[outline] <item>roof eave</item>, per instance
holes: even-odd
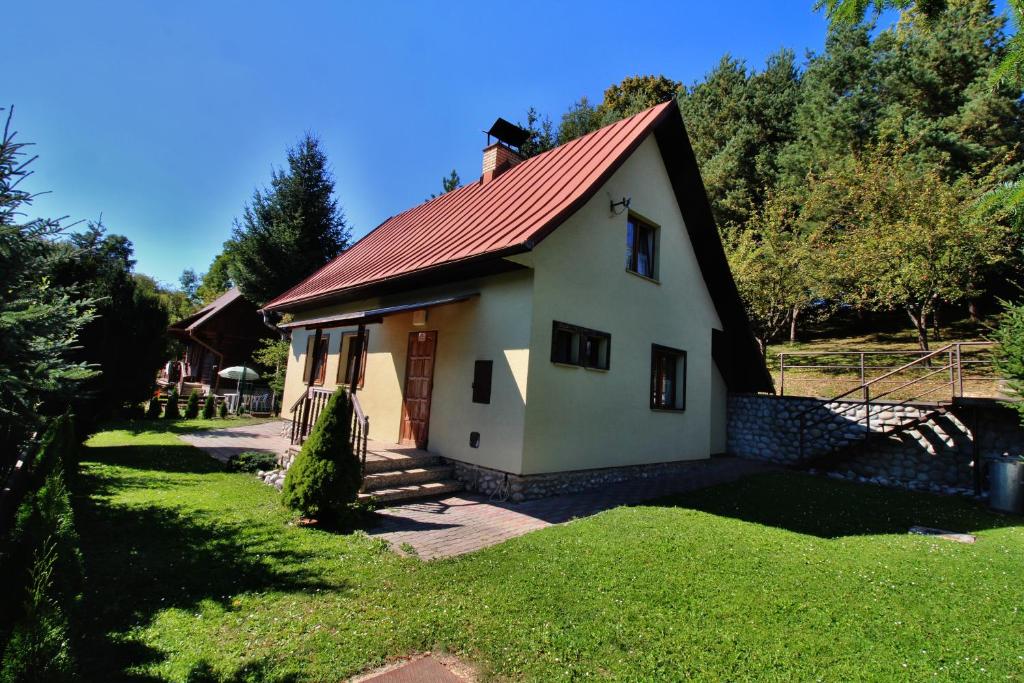
[[[524,243],[508,248],[453,261],[448,261],[394,276],[331,291],[278,304],[271,303],[264,306],[262,310],[283,313],[296,312],[333,303],[338,303],[376,296],[386,290],[390,293],[396,289],[415,289],[432,284],[441,284],[525,267],[503,259],[508,256],[527,252],[532,248]],[[490,262],[503,262],[507,264],[507,268],[499,268],[491,273],[485,268]]]

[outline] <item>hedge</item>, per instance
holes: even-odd
[[[53,421],[42,440],[29,473],[28,490],[18,508],[14,522],[0,540],[0,578],[6,590],[0,595],[0,681],[13,682],[72,680],[75,673],[75,658],[71,647],[72,633],[69,617],[81,597],[83,576],[79,538],[75,529],[67,481],[76,466],[79,445],[74,433],[73,419],[66,415]]]

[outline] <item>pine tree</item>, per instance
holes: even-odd
[[[342,211],[334,196],[335,182],[317,138],[308,134],[287,153],[288,171],[273,171],[270,188],[255,191],[240,220],[236,222],[231,240],[225,245],[231,277],[248,298],[261,305],[290,288],[335,257],[347,246],[350,236]]]
[[[145,414],[145,417],[149,419],[156,419],[160,417],[161,411],[161,405],[159,400],[156,396],[152,396],[148,402]]]
[[[282,501],[286,506],[326,524],[345,524],[352,512],[362,480],[360,461],[353,454],[349,438],[352,419],[352,405],[346,391],[340,389],[332,395],[286,475],[282,493]]]
[[[177,389],[172,389],[168,394],[165,404],[163,417],[167,419],[178,419],[180,415],[178,403],[179,397]]]
[[[226,402],[221,402],[218,409],[218,417],[225,420],[228,416],[228,410]]]
[[[215,400],[212,394],[206,396],[206,398],[203,405],[202,414],[203,419],[212,419],[216,413],[216,405]]]
[[[184,414],[185,419],[195,419],[199,413],[199,398],[200,400],[199,392],[195,389],[193,389],[188,398]]]

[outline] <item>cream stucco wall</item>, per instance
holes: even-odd
[[[394,443],[398,439],[409,332],[437,330],[438,336],[428,449],[453,459],[520,474],[526,474],[704,458],[725,450],[726,386],[711,358],[711,330],[720,326],[653,135],[619,168],[595,196],[531,252],[512,258],[528,269],[455,285],[309,311],[305,318],[433,299],[452,294],[480,292],[479,298],[430,309],[426,326],[413,327],[411,313],[394,315],[371,327],[365,383],[359,398],[371,422],[371,438]],[[556,320],[611,333],[610,370],[602,371],[556,365],[550,361],[552,323]],[[649,406],[651,348],[654,343],[687,351],[686,411],[653,411]],[[658,282],[625,271],[626,214],[610,212],[609,203],[630,196],[632,210],[658,226]],[[304,390],[302,374],[309,331],[294,330],[284,400],[286,410]],[[473,404],[471,393],[474,360],[494,360],[492,399],[489,405]],[[330,333],[326,387],[333,387],[341,355],[341,330]],[[480,448],[469,448],[471,431],[481,432]]]
[[[712,327],[721,327],[689,239],[656,143],[652,136],[622,165],[592,199],[523,259],[534,267],[533,318],[529,372],[530,401],[527,406],[523,464],[525,474],[705,458],[724,437],[724,432],[711,433],[723,429],[724,395],[713,391]],[[602,371],[553,364],[550,360],[552,324],[556,320],[611,333],[610,370]],[[652,411],[649,402],[652,343],[688,351],[685,412]],[[659,226],[657,283],[625,270],[626,213],[614,214],[608,204],[630,196],[631,210]]]
[[[398,442],[409,333],[421,331],[437,331],[436,361],[431,406],[428,450],[454,459],[512,472],[520,472],[530,335],[532,271],[522,270],[450,287],[410,292],[399,297],[358,301],[342,306],[304,312],[302,318],[312,318],[335,312],[355,311],[440,298],[447,295],[479,291],[480,297],[429,309],[426,326],[414,326],[412,312],[386,317],[382,324],[369,325],[369,342],[365,380],[358,397],[370,421],[370,438],[391,443]],[[298,329],[293,332],[284,400],[286,410],[305,390],[302,380],[307,340],[314,332]],[[493,360],[491,404],[472,403],[473,372],[475,360]],[[351,327],[324,331],[330,335],[325,388],[335,388],[342,332],[355,330]],[[469,446],[470,432],[477,431],[481,435],[479,448]]]

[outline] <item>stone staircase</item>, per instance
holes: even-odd
[[[881,484],[918,485],[950,493],[968,490],[973,485],[974,469],[971,430],[951,411],[940,407],[919,418],[887,432],[873,434],[859,444],[854,444],[834,454],[829,469],[848,472]]]
[[[423,451],[385,459],[366,459],[363,492],[359,494],[360,500],[371,500],[379,504],[387,504],[403,502],[453,493],[464,489],[464,484],[453,478],[453,467],[442,463],[439,457]]]

